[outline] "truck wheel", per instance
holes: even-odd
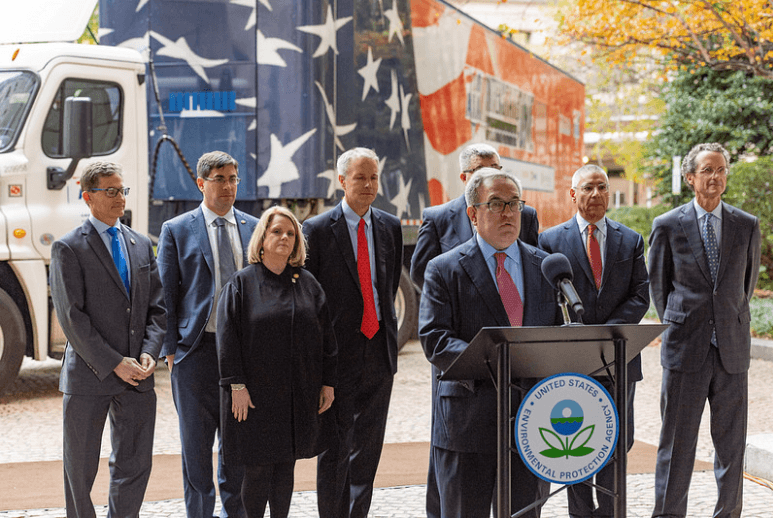
[[[395,300],[395,310],[397,319],[398,331],[398,350],[402,349],[405,344],[413,335],[416,329],[418,318],[418,309],[417,296],[407,270],[403,267],[399,286]]]
[[[4,290],[0,289],[0,394],[14,381],[19,371],[24,354],[26,343],[26,335],[22,316],[14,301]]]

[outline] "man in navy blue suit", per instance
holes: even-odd
[[[246,249],[257,222],[256,218],[233,208],[239,182],[238,163],[228,154],[216,151],[202,155],[197,164],[197,184],[204,197],[199,207],[164,223],[158,243],[158,261],[168,315],[168,329],[160,355],[165,356],[170,370],[173,395],[179,417],[185,502],[188,517],[212,518],[216,499],[212,468],[212,449],[220,420],[220,397],[218,363],[215,335],[215,314],[219,292],[232,273],[246,265]],[[218,478],[223,518],[245,516],[241,499],[242,470],[224,463],[219,455]]]
[[[394,377],[397,369],[397,324],[394,305],[402,268],[402,235],[400,221],[395,217],[371,206],[379,190],[378,156],[370,149],[354,148],[339,156],[337,167],[345,198],[330,211],[310,219],[302,225],[308,242],[308,256],[306,267],[320,282],[330,303],[330,310],[338,347],[338,384],[333,405],[322,417],[334,421],[323,424],[323,438],[328,448],[318,459],[317,491],[319,513],[322,518],[367,518],[372,496],[373,484],[383,445],[387,415]]]
[[[472,224],[467,214],[465,198],[463,193],[459,198],[438,206],[426,208],[422,215],[422,223],[411,262],[411,279],[419,288],[423,287],[425,270],[429,261],[440,254],[451,250],[471,238],[473,234]],[[477,143],[466,147],[460,154],[459,159],[461,173],[460,178],[465,186],[476,171],[485,167],[501,169],[499,153],[491,146],[483,143]],[[537,247],[539,223],[536,210],[525,205],[521,214],[521,227],[518,239],[525,243]],[[428,518],[439,518],[439,499],[434,471],[434,462],[430,459],[427,483],[426,509]],[[432,401],[435,401],[437,386],[436,380],[438,372],[433,366],[432,381]]]
[[[746,441],[748,396],[748,371],[750,363],[750,301],[759,275],[761,236],[759,219],[722,201],[721,197],[726,188],[729,154],[719,143],[696,144],[682,161],[681,169],[684,180],[696,194],[693,200],[655,219],[650,237],[649,260],[652,298],[661,321],[670,325],[662,335],[661,360],[663,375],[660,409],[662,421],[655,478],[655,506],[653,517],[685,516],[701,418],[707,399],[710,406],[711,434],[715,451],[714,469],[718,492],[714,518],[740,518],[743,504],[743,464]]]
[[[419,334],[427,359],[442,372],[447,370],[465,349],[481,328],[491,326],[543,326],[561,324],[561,316],[556,301],[556,292],[541,273],[541,264],[547,253],[518,240],[522,205],[520,182],[511,175],[492,168],[483,168],[466,184],[465,195],[468,216],[477,230],[475,237],[430,261],[426,269],[419,316]],[[458,381],[439,380],[433,411],[432,448],[440,502],[440,515],[444,518],[489,518],[495,493],[497,469],[496,390],[492,381],[487,379]],[[517,458],[512,458],[511,511],[522,509],[545,495],[547,483],[539,479]],[[534,508],[525,516],[538,517],[540,512]],[[519,380],[527,388],[535,380]],[[513,395],[513,405],[517,408],[520,398]]]
[[[543,232],[539,237],[539,247],[549,253],[562,253],[569,259],[574,275],[573,284],[584,305],[583,324],[638,324],[649,307],[649,280],[645,262],[643,238],[640,234],[605,216],[609,201],[609,180],[604,170],[595,165],[585,165],[574,173],[569,193],[578,213],[569,220]],[[592,487],[583,483],[570,486],[568,490],[569,515],[573,518],[614,517],[614,499],[600,491],[595,492],[598,506],[594,504]],[[628,365],[627,442],[629,450],[633,443],[634,427],[633,405],[635,382],[642,379],[641,358],[638,354]],[[614,488],[614,465],[610,463],[596,474],[596,484],[611,490]],[[600,380],[607,390],[612,391],[612,383],[608,376],[603,376]],[[571,311],[572,320],[576,322],[576,315]]]

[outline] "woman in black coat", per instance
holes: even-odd
[[[297,220],[288,209],[273,207],[264,212],[248,245],[249,266],[236,273],[223,288],[219,300],[217,314],[217,337],[221,392],[221,419],[225,462],[243,465],[245,470],[242,497],[249,518],[263,517],[268,500],[272,518],[287,517],[292,495],[295,459],[313,457],[320,453],[317,441],[319,415],[329,409],[334,397],[337,347],[323,290],[311,274],[302,268],[306,254],[304,238]]]

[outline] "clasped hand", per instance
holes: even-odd
[[[130,357],[124,357],[114,370],[115,374],[123,381],[133,386],[138,386],[140,381],[144,380],[154,373],[156,362],[150,354],[143,352],[140,356],[140,361]]]

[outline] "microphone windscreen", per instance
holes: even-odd
[[[564,254],[558,253],[553,253],[546,257],[541,264],[541,270],[544,276],[552,286],[557,286],[558,282],[564,279],[573,280],[573,273],[571,265],[568,259]]]

